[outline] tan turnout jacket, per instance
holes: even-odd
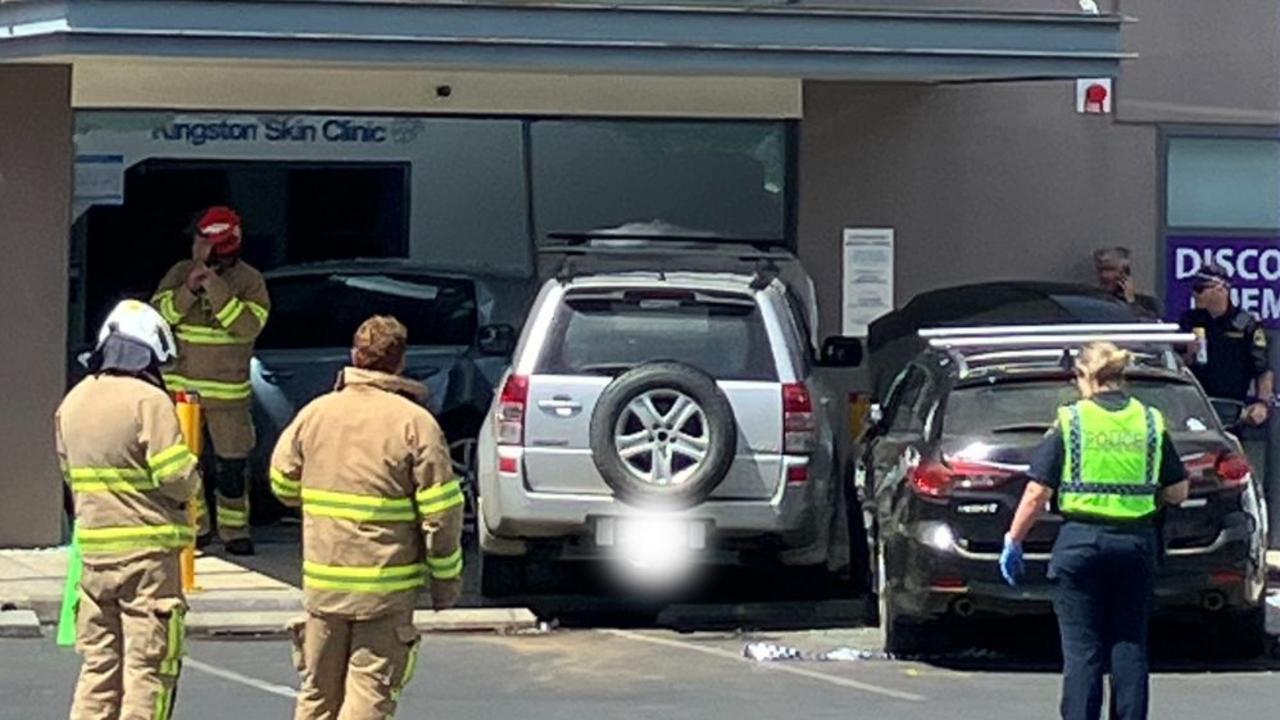
[[[303,576],[307,611],[364,620],[414,608],[418,589],[429,582],[436,607],[450,606],[458,593],[463,565],[460,541],[464,494],[453,474],[446,438],[431,414],[413,400],[426,396],[423,385],[399,376],[346,367],[336,390],[309,403],[284,431],[271,458],[272,491],[286,504],[302,506],[304,559]]]
[[[173,402],[163,389],[133,376],[102,374],[85,378],[69,392],[55,415],[56,447],[61,469],[74,494],[78,540],[87,564],[126,561],[159,551],[178,551],[194,539],[185,506],[201,486],[197,460],[185,443]]]
[[[268,319],[270,303],[264,279],[258,271],[241,260],[211,277],[204,292],[195,294],[185,285],[194,261],[186,260],[178,263],[164,276],[151,303],[173,327],[178,345],[178,359],[164,376],[170,390],[194,390],[200,392],[203,405],[208,409],[248,406],[251,395],[249,372],[254,343]]]

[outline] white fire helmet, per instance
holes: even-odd
[[[111,334],[116,334],[130,338],[144,344],[150,348],[159,362],[164,364],[177,356],[177,346],[169,325],[157,311],[145,303],[135,300],[124,300],[115,306],[104,322],[98,336],[98,348],[100,349]]]

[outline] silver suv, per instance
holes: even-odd
[[[545,284],[533,305],[509,371],[478,439],[478,472],[483,590],[490,597],[521,592],[531,562],[602,559],[626,544],[647,542],[645,534],[631,529],[656,514],[679,527],[680,541],[703,562],[823,566],[848,548],[831,530],[844,525],[841,477],[847,442],[845,398],[818,378],[819,368],[857,365],[862,347],[855,339],[830,338],[817,358],[811,332],[816,314],[811,284],[792,255],[740,246],[668,243],[648,257],[643,243],[619,246],[594,240],[571,251],[581,255]]]

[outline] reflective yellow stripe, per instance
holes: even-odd
[[[77,528],[78,536],[83,553],[95,553],[147,549],[181,549],[194,540],[194,535],[191,527],[186,525],[158,525],[146,526],[95,528]]]
[[[229,528],[242,528],[248,526],[249,513],[247,508],[243,510],[228,508],[218,504],[218,520],[220,525]]]
[[[141,481],[114,479],[102,480],[76,480],[72,479],[71,486],[73,491],[82,493],[101,492],[115,492],[136,494],[151,488],[151,480]]]
[[[196,459],[185,443],[179,443],[159,453],[148,460],[152,477],[157,481],[176,475],[186,470],[195,463]]]
[[[406,659],[405,669],[398,684],[393,689],[392,698],[398,702],[400,696],[403,690],[410,682],[415,672],[418,659],[418,654],[420,646],[420,640],[415,639],[410,646]]]
[[[146,470],[139,468],[106,468],[74,467],[69,470],[69,474],[72,479],[105,479],[128,480],[150,480],[150,473]]]
[[[213,381],[193,380],[176,374],[164,374],[164,380],[170,390],[197,390],[205,399],[234,400],[247,399],[252,395],[251,383],[247,381],[242,383],[228,383]]]
[[[178,325],[175,330],[175,335],[179,339],[192,344],[207,345],[228,345],[249,344],[248,339],[238,337],[221,328],[210,328],[202,326],[184,325]]]
[[[411,498],[391,498],[321,490],[310,488],[302,488],[303,513],[359,521],[412,522],[418,518]]]
[[[237,298],[232,297],[215,316],[219,323],[225,327],[231,326],[240,316],[245,310],[245,305]]]
[[[145,490],[152,489],[155,485],[149,472],[138,468],[80,468],[70,468],[68,475],[72,489],[78,492],[115,492],[136,493]]]
[[[383,509],[402,509],[413,510],[413,501],[408,498],[392,498],[322,490],[305,487],[302,491],[302,498],[306,501],[330,502],[363,507]]]
[[[301,489],[301,483],[290,479],[282,472],[275,468],[271,468],[269,473],[273,490],[277,496],[288,498],[295,498],[299,497]]]
[[[432,578],[444,580],[453,579],[461,575],[463,570],[463,556],[461,548],[445,558],[428,558],[427,562]]]
[[[346,567],[325,565],[304,560],[303,568],[304,586],[313,589],[376,593],[383,594],[408,590],[423,586],[426,581],[426,566],[422,564],[380,567]]]
[[[159,674],[175,678],[179,675],[181,664],[181,659],[185,653],[185,628],[183,611],[175,609],[169,620],[166,658],[162,662],[159,669]]]
[[[413,522],[418,518],[414,510],[402,511],[387,511],[364,508],[349,508],[321,505],[304,501],[303,512],[310,515],[338,518],[359,522]]]
[[[174,291],[170,290],[158,293],[152,298],[152,304],[158,307],[159,312],[170,325],[175,325],[179,323],[182,318],[181,314],[177,311],[174,301]]]
[[[245,304],[249,310],[257,319],[262,327],[266,324],[269,316],[269,312],[267,308],[251,301],[245,301]]]
[[[416,498],[421,514],[426,515],[444,511],[463,504],[464,496],[461,487],[460,481],[456,479],[441,485],[418,492]]]

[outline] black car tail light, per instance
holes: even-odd
[[[1185,459],[1184,464],[1190,478],[1193,490],[1201,493],[1230,490],[1237,490],[1248,485],[1251,478],[1251,468],[1247,459],[1236,452],[1225,451],[1215,454],[1203,454]]]
[[[955,490],[976,490],[996,488],[1004,484],[1014,475],[1012,471],[985,463],[972,461],[959,461],[943,462],[931,461],[919,464],[911,474],[911,485],[916,494],[924,498],[941,499],[950,497]]]
[[[1218,457],[1214,467],[1219,480],[1219,486],[1224,489],[1244,487],[1251,480],[1251,468],[1247,459],[1237,453],[1221,453]]]

